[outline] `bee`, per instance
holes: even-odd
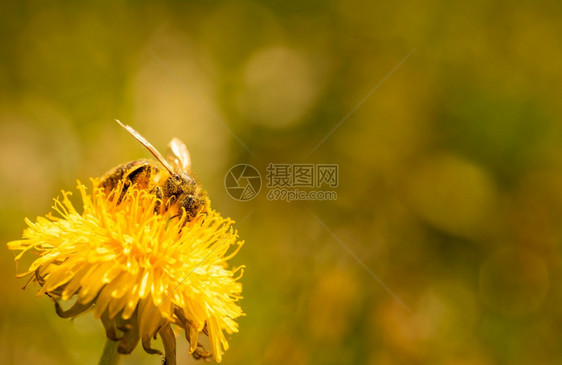
[[[201,186],[191,172],[191,160],[190,155],[184,143],[176,137],[169,142],[166,158],[154,148],[150,142],[130,126],[122,124],[119,120],[115,120],[120,125],[144,146],[158,161],[160,165],[152,161],[144,159],[137,160],[117,166],[105,174],[100,181],[99,185],[107,194],[119,186],[119,182],[123,184],[118,204],[124,196],[126,191],[134,184],[138,189],[147,189],[158,198],[154,211],[157,215],[168,211],[175,216],[181,216],[183,209],[187,216],[188,222],[200,214],[205,214],[209,205],[206,191]]]

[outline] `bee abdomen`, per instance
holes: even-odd
[[[102,188],[108,193],[117,188],[119,182],[123,182],[123,188],[119,202],[128,189],[132,184],[136,184],[140,189],[148,189],[151,185],[151,179],[154,174],[158,172],[158,169],[149,162],[151,161],[143,160],[137,160],[116,167],[105,175],[102,179],[99,185]]]

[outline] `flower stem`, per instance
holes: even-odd
[[[118,348],[118,341],[114,341],[107,338],[103,352],[98,365],[117,365],[119,362],[120,356],[117,350]]]

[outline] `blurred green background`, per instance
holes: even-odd
[[[236,220],[246,245],[232,263],[246,265],[240,332],[232,336],[223,364],[562,364],[562,259],[561,255],[562,217],[562,3],[554,1],[480,1],[457,3],[442,0],[391,2],[331,1],[216,2],[117,2],[88,7],[80,4],[21,1],[4,4],[0,22],[0,235],[2,243],[21,237],[25,218],[45,214],[61,189],[74,190],[77,178],[84,181],[126,161],[148,156],[147,152],[112,120],[116,118],[134,126],[162,151],[174,135],[188,144],[196,174],[209,192],[215,209]],[[33,284],[22,292],[25,280],[17,279],[12,253],[4,245],[0,259],[0,364],[95,364],[105,342],[101,324],[86,315],[74,321],[59,319],[48,297],[36,298]],[[225,173],[236,163],[251,163],[265,176],[268,163],[337,163],[340,170],[336,201],[268,201],[265,186],[258,197],[245,203],[232,200],[223,187]],[[311,151],[405,56],[416,50],[310,155]],[[161,360],[137,348],[122,364],[158,364]],[[412,312],[405,310],[337,240],[347,246]],[[191,364],[184,339],[178,339],[179,364]],[[248,152],[217,120],[217,116],[252,152]],[[178,80],[182,81],[207,107],[203,106]]]

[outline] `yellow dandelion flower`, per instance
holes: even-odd
[[[58,215],[50,214],[33,222],[26,219],[27,226],[22,239],[8,243],[9,250],[22,250],[16,257],[18,261],[27,250],[35,251],[39,256],[20,277],[29,276],[41,286],[38,295],[46,294],[55,300],[56,311],[62,317],[74,317],[88,310],[93,310],[93,315],[102,320],[108,338],[118,342],[118,352],[130,353],[140,341],[147,353],[161,353],[151,347],[151,340],[159,334],[164,344],[166,364],[175,364],[175,337],[173,328],[183,329],[190,344],[189,352],[196,358],[212,357],[220,363],[222,353],[228,349],[227,335],[238,331],[236,319],[244,314],[238,304],[242,288],[238,280],[244,268],[228,269],[227,261],[238,252],[242,244],[232,226],[234,222],[211,209],[194,217],[166,212],[155,214],[155,206],[160,203],[159,198],[148,190],[131,186],[124,190],[121,183],[109,193],[98,187],[98,180],[93,180],[93,192],[88,194],[84,185],[77,183],[83,204],[83,211],[79,213],[69,199],[70,192],[62,192],[62,199],[55,199],[54,209]],[[198,341],[200,333],[208,336],[211,348],[208,352]],[[72,299],[76,302],[65,311],[58,302]]]

